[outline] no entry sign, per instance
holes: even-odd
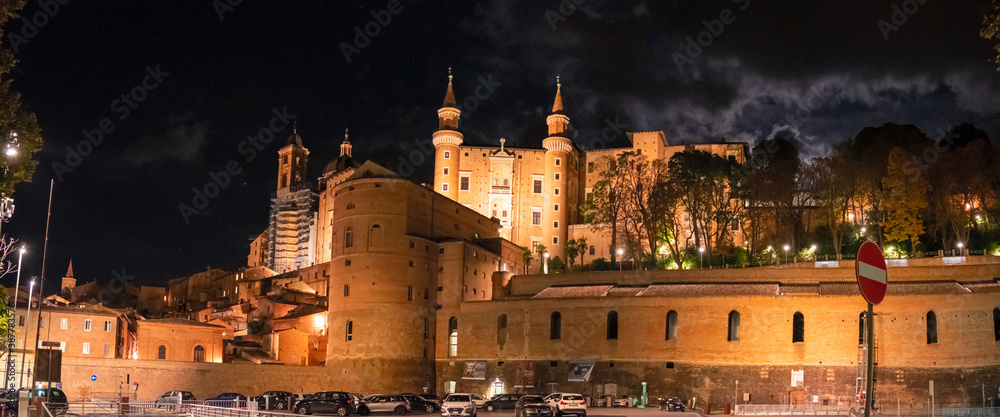
[[[885,259],[882,251],[878,245],[873,242],[865,242],[860,246],[856,259],[856,275],[859,288],[863,296],[870,304],[875,305],[879,304],[883,299],[885,295],[887,287],[887,269]]]

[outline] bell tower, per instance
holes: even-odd
[[[306,174],[309,151],[303,145],[301,137],[297,133],[297,127],[293,127],[293,134],[289,136],[285,144],[278,152],[278,174],[277,193],[279,196],[304,188],[308,182]]]
[[[545,150],[545,178],[543,182],[545,188],[543,192],[545,204],[543,208],[543,243],[547,248],[551,257],[559,256],[565,260],[564,248],[568,234],[568,217],[567,196],[572,192],[568,175],[568,167],[571,163],[570,159],[575,157],[574,147],[569,137],[569,117],[564,114],[563,103],[561,95],[561,83],[557,75],[557,89],[551,114],[546,119],[548,127],[548,137],[544,139],[542,145]]]
[[[464,136],[457,130],[461,111],[457,108],[453,89],[451,69],[449,66],[449,81],[443,105],[438,111],[439,123],[439,128],[432,136],[435,149],[435,161],[434,190],[453,200],[458,202],[460,154],[460,147],[464,140]]]

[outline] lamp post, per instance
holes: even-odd
[[[21,262],[26,248],[22,245],[18,252],[18,268],[16,276],[15,292],[12,305],[12,313],[9,318],[8,325],[8,339],[7,384],[10,390],[15,390],[19,387],[15,385],[16,364],[14,356],[14,352],[16,348],[16,317],[17,297],[19,290],[19,283],[21,268]]]
[[[787,258],[788,252],[790,248],[788,244],[787,244],[783,247],[785,254],[785,262],[787,265]]]
[[[699,247],[698,252],[699,250],[700,258],[700,268],[703,268],[704,266],[703,258],[704,256],[704,247]]]
[[[28,327],[27,327],[30,322],[30,318],[31,300],[33,292],[33,288],[35,281],[33,278],[30,282],[27,303],[28,303],[26,315],[26,320],[25,331],[23,349],[25,351],[22,355],[21,371],[19,375],[18,386],[21,387],[24,374],[24,369],[25,365],[27,337],[28,331]],[[42,319],[41,318],[39,309],[39,314],[38,320]],[[37,339],[36,342],[37,345]]]
[[[622,271],[622,263],[623,249],[619,248],[618,250],[617,248],[618,262],[619,260],[620,271]]]
[[[817,248],[817,246],[816,244],[812,244],[810,247],[810,251],[812,252],[814,263],[817,259],[817,255],[818,256],[816,252]]]
[[[543,253],[543,270],[544,274],[548,274],[548,260],[550,256],[548,252]]]
[[[957,245],[959,257],[963,255],[963,248],[964,244],[962,242],[958,242]]]

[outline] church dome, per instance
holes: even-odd
[[[339,172],[343,170],[348,168],[352,168],[356,169],[360,167],[359,163],[349,155],[342,155],[336,159],[329,162],[324,169],[323,174]]]

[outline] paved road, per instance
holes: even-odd
[[[692,412],[670,412],[660,411],[658,407],[642,409],[638,408],[614,408],[592,407],[587,410],[588,417],[593,416],[602,416],[609,417],[613,416],[628,417],[701,417],[700,414]],[[480,410],[479,417],[514,417],[513,411],[504,411],[488,412]]]

